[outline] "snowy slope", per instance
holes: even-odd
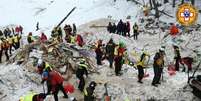
[[[10,25],[12,24],[17,25],[21,24],[24,28],[26,33],[30,31],[35,31],[35,26],[38,21],[42,31],[46,31],[51,29],[59,23],[67,14],[73,7],[77,7],[77,8],[64,23],[68,23],[70,24],[74,23],[78,25],[80,25],[95,19],[102,18],[106,18],[111,15],[113,19],[125,19],[128,15],[132,15],[134,19],[134,17],[140,12],[138,12],[140,8],[132,5],[134,5],[134,3],[129,3],[125,1],[127,0],[119,0],[115,3],[111,0],[12,0],[11,4],[10,1],[6,0],[1,0],[0,7],[0,11],[2,16],[0,16],[0,22],[1,22],[0,26],[5,26]],[[134,20],[137,21],[137,19]]]

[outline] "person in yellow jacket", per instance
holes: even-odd
[[[7,37],[7,40],[10,46],[9,47],[9,51],[10,55],[12,55],[12,51],[13,43],[13,36],[11,34],[8,39]]]
[[[32,32],[29,32],[29,35],[27,37],[27,41],[29,44],[34,42],[34,39],[32,35]]]
[[[150,59],[150,55],[148,53],[144,52],[143,52],[140,58],[140,60],[137,64],[138,74],[138,81],[139,83],[143,83],[142,80],[144,76],[144,69],[148,63],[145,63],[146,59],[146,57],[147,55]]]
[[[15,36],[13,38],[14,42],[13,40],[14,43],[13,44],[15,49],[18,50],[16,49],[20,48],[20,42],[21,36],[19,34],[15,34]]]
[[[41,73],[42,75],[43,71],[48,71],[48,72],[53,70],[53,68],[49,63],[44,61],[41,59],[39,59],[37,65],[38,70],[37,70],[40,75]]]
[[[46,94],[42,93],[38,94],[32,93],[30,93],[28,94],[19,98],[21,99],[18,101],[44,101],[45,97],[46,99]]]
[[[72,34],[74,35],[70,35],[70,42],[71,44],[75,44],[76,40],[76,35]]]

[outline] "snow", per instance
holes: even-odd
[[[161,85],[157,88],[150,86],[154,75],[152,67],[153,60],[153,56],[155,53],[161,46],[161,44],[166,45],[167,63],[166,65],[173,60],[173,50],[171,46],[173,42],[169,36],[163,43],[159,39],[159,34],[151,35],[144,33],[139,36],[139,40],[135,41],[133,39],[107,33],[105,29],[100,29],[100,31],[95,29],[88,29],[91,23],[85,24],[88,22],[93,21],[102,25],[107,25],[108,21],[112,21],[115,22],[120,19],[127,20],[131,21],[131,25],[135,22],[139,22],[138,19],[142,12],[142,8],[134,3],[128,2],[125,0],[119,0],[115,3],[111,0],[40,0],[12,0],[12,4],[10,0],[1,0],[0,7],[0,11],[2,16],[0,16],[0,27],[11,25],[22,25],[24,28],[24,32],[27,33],[31,31],[36,35],[43,31],[49,36],[51,29],[59,23],[62,18],[66,16],[66,15],[72,8],[76,6],[76,9],[69,17],[64,23],[68,23],[70,24],[74,23],[79,26],[79,32],[88,31],[92,33],[87,35],[81,34],[85,37],[85,41],[89,44],[94,43],[98,39],[102,39],[103,43],[107,43],[110,38],[113,38],[116,43],[120,41],[125,42],[128,49],[129,55],[135,49],[139,56],[141,53],[143,48],[151,54],[151,58],[148,67],[147,72],[150,76],[144,79],[142,85],[137,83],[137,72],[134,68],[127,65],[123,65],[122,71],[123,75],[119,77],[114,75],[114,69],[110,69],[108,66],[108,62],[104,60],[104,65],[98,67],[100,75],[96,74],[91,74],[87,83],[93,80],[101,82],[108,82],[109,95],[113,96],[112,97],[112,101],[121,101],[125,100],[126,96],[132,101],[139,99],[142,101],[153,98],[160,100],[177,101],[200,101],[194,97],[190,91],[183,91],[183,87],[187,85],[187,73],[177,72],[176,75],[170,76],[167,72],[167,67],[164,68],[164,80]],[[15,65],[17,64],[8,64],[10,65],[0,64],[0,91],[7,95],[7,96],[0,100],[5,101],[17,101],[19,97],[24,95],[31,91],[39,93],[44,91],[42,85],[38,85],[37,83],[33,83],[26,75],[33,77],[35,77],[36,81],[40,83],[40,75],[34,73],[27,70],[26,67]],[[187,41],[185,42],[176,43],[185,48],[185,50],[181,50],[181,56],[192,56],[199,59],[193,50],[195,50],[201,53],[199,40],[200,36],[200,32],[194,31],[194,36],[184,34],[175,40],[181,39]],[[98,97],[102,97],[104,90],[103,85],[101,84],[97,87],[96,92]],[[169,23],[170,22],[176,22],[176,19],[163,16],[159,20]],[[161,9],[166,8],[168,12],[174,16],[171,12],[176,11],[176,8],[172,9],[169,4],[168,4],[160,8]],[[35,30],[36,22],[40,23],[41,30],[37,32]],[[34,53],[35,51],[30,54],[30,57],[33,56],[41,57],[41,53]],[[162,32],[157,29],[155,33],[161,33],[161,38],[168,32]],[[48,101],[52,101],[50,95],[47,99]],[[72,79],[72,84],[76,84],[76,80],[73,80]],[[125,18],[130,15],[132,19],[127,19]],[[190,43],[186,46],[184,45],[190,40]],[[201,23],[200,19],[198,19],[198,23]],[[143,24],[139,27],[143,29]],[[144,47],[147,43],[149,46]],[[145,0],[146,2],[149,0]],[[71,78],[75,79],[75,77]]]

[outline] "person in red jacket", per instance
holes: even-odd
[[[58,101],[58,93],[60,89],[63,93],[64,95],[64,98],[68,98],[68,96],[65,91],[63,86],[63,82],[64,80],[60,73],[59,73],[55,71],[48,71],[50,72],[44,71],[42,75],[42,82],[40,83],[45,83],[43,82],[47,81],[47,86],[48,90],[47,95],[50,94],[51,91],[54,96],[55,101]]]
[[[40,41],[43,42],[47,41],[47,36],[42,32],[41,34]]]
[[[126,23],[126,32],[128,37],[130,37],[130,22],[128,20]]]
[[[77,43],[81,48],[84,44],[84,42],[82,36],[78,34],[76,38]]]
[[[19,34],[20,30],[21,29],[17,26],[16,25],[15,30],[16,34]]]
[[[180,64],[184,65],[185,64],[187,66],[188,70],[188,71],[192,71],[192,67],[193,59],[192,57],[183,57],[181,60],[182,63]],[[182,71],[185,72],[186,68],[185,67],[185,65]]]
[[[173,24],[170,29],[170,34],[174,36],[178,34],[179,33],[179,29],[174,25],[176,24]]]

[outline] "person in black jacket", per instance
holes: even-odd
[[[120,20],[117,25],[117,34],[122,35],[123,35],[123,30],[124,24],[122,20]]]
[[[110,64],[110,68],[112,68],[114,59],[114,54],[115,46],[116,46],[114,42],[113,43],[113,39],[109,39],[111,40],[107,43],[106,48],[106,56]]]
[[[92,81],[89,85],[84,91],[84,101],[95,101],[94,92],[96,86],[97,86],[96,82]]]
[[[29,32],[29,35],[27,36],[27,40],[29,44],[33,42],[34,42],[33,35],[32,37],[32,32]]]
[[[115,23],[113,23],[112,28],[112,33],[116,33],[117,27]]]
[[[74,23],[73,25],[73,34],[76,35],[77,31],[76,25]]]
[[[139,29],[137,24],[136,22],[133,26],[133,32],[134,40],[137,40],[138,38],[139,33],[138,30]]]
[[[179,64],[181,61],[181,59],[179,47],[174,45],[174,47],[173,45],[175,55],[174,59],[176,60],[175,65],[175,70],[178,71],[179,71]]]
[[[96,55],[97,65],[102,65],[101,60],[102,62],[103,52],[101,48],[101,45],[98,45],[98,46],[95,51]]]
[[[114,61],[115,61],[114,65],[115,63],[115,75],[117,76],[121,75],[120,72],[123,64],[123,60],[122,55],[121,53],[117,53],[119,54],[115,57]]]
[[[3,35],[3,33],[0,29],[0,37],[4,36]]]
[[[159,52],[156,53],[154,57],[154,62],[153,66],[154,72],[154,77],[152,83],[153,86],[157,87],[158,85],[156,84],[160,84],[160,79],[162,75],[164,64],[164,56],[165,54],[164,49],[160,49]]]
[[[110,21],[107,27],[107,31],[110,33],[112,33],[112,29],[113,31],[112,27],[113,27]]]
[[[86,68],[88,67],[85,62],[85,59],[81,59],[79,66],[79,67],[76,72],[76,77],[80,80],[79,83],[78,87],[81,92],[83,92],[85,84],[84,75],[85,74],[88,78],[88,72]]]
[[[5,37],[7,38],[8,34],[8,32],[7,27],[6,30],[5,28],[3,32]]]

